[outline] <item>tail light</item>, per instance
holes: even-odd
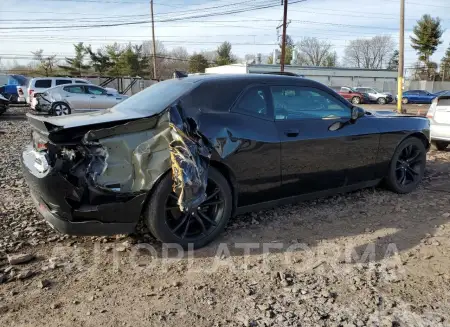
[[[31,96],[33,94],[34,90],[30,89],[28,91],[28,95]]]
[[[48,142],[41,137],[38,133],[34,132],[32,132],[32,135],[33,145],[36,151],[44,151],[48,150]]]
[[[429,118],[433,118],[436,110],[437,104],[438,106],[438,100],[439,102],[438,98],[435,98],[432,102],[432,103],[427,113],[426,117]]]

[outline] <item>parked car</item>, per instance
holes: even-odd
[[[23,90],[27,95],[26,102],[33,106],[33,98],[37,97],[46,90],[60,85],[71,84],[75,83],[90,84],[89,80],[86,80],[79,78],[50,77],[42,77],[38,78],[34,78],[29,81],[28,87]]]
[[[6,98],[10,100],[11,103],[16,103],[25,102],[24,94],[21,88],[28,84],[28,78],[22,75],[12,74],[0,74],[0,94],[3,94]]]
[[[1,94],[0,95],[0,115],[4,113],[8,109],[10,102],[10,100],[5,97]]]
[[[27,116],[32,128],[32,142],[21,156],[24,177],[31,190],[32,197],[44,218],[56,229],[66,234],[83,235],[104,235],[133,232],[138,222],[142,218],[152,234],[161,241],[202,247],[219,235],[232,215],[291,202],[376,186],[381,182],[394,192],[407,193],[415,189],[423,177],[429,145],[429,121],[426,117],[368,112],[350,103],[323,84],[303,78],[263,74],[234,75],[218,74],[193,76],[159,82],[111,108],[101,112],[61,117]]]
[[[436,149],[441,151],[445,150],[448,146],[450,142],[450,91],[433,99],[432,103],[427,113],[427,117],[429,118],[430,122],[431,138],[431,142]]]
[[[86,112],[100,110],[110,108],[129,97],[109,92],[104,88],[98,86],[87,84],[67,84],[51,88],[42,93],[39,97],[33,99],[33,103],[32,107],[37,111],[49,113],[49,114],[59,116],[79,112]]]
[[[342,87],[336,86],[331,88],[334,90],[340,95],[346,99],[350,102],[357,105],[357,104],[368,103],[368,95],[361,92],[359,92],[354,89],[350,87]]]
[[[356,91],[364,93],[368,95],[369,99],[370,102],[374,102],[383,105],[392,102],[394,98],[392,94],[388,92],[382,92],[374,88],[370,87],[356,87],[355,89]]]
[[[438,96],[427,91],[419,90],[411,90],[403,92],[402,101],[403,104],[413,103],[420,104],[431,104],[433,99],[437,97]],[[398,101],[397,96],[396,99]]]

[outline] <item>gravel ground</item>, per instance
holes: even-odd
[[[380,189],[372,189],[235,217],[218,241],[201,250],[183,253],[174,246],[165,248],[144,232],[139,235],[91,238],[69,237],[53,232],[41,219],[32,205],[18,165],[21,148],[29,139],[30,129],[26,121],[10,118],[23,109],[11,109],[10,117],[0,118],[0,129],[6,132],[0,138],[0,326],[238,326],[450,326],[450,222],[450,152],[429,152],[426,178],[418,190],[409,195],[399,195]]]

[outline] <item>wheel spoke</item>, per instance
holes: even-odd
[[[191,215],[187,215],[189,214],[185,215],[188,217],[188,220],[184,231],[181,237],[183,239],[184,239],[187,233],[190,226],[191,219]]]
[[[206,198],[204,202],[206,202],[211,199],[215,197],[215,196],[219,194],[220,190],[219,189],[215,189],[215,191],[210,195]]]
[[[174,233],[178,230],[185,224],[189,217],[188,213],[187,215],[186,213],[181,219],[181,221],[174,229],[170,230]]]
[[[201,217],[196,213],[194,215],[195,219],[199,222],[200,225],[202,230],[202,234],[205,234],[206,232],[206,228],[203,222]]]
[[[415,155],[411,156],[412,157],[406,160],[410,165],[413,164],[417,163],[419,161],[420,157],[420,151],[417,151]]]
[[[399,180],[399,183],[403,185],[405,184],[406,178],[406,173],[403,169],[401,172],[402,172],[401,176]]]
[[[409,172],[413,177],[419,175],[419,173],[412,168],[413,167],[407,166],[407,172]]]
[[[205,214],[203,212],[199,211],[198,213],[201,217],[202,218],[209,223],[214,226],[217,226],[216,222],[215,222]]]
[[[199,206],[202,207],[214,205],[221,204],[223,203],[223,200],[218,200],[209,202],[204,202]]]

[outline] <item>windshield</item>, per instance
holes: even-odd
[[[111,111],[116,111],[125,112],[134,111],[144,115],[152,115],[160,112],[166,108],[184,94],[193,89],[197,84],[180,79],[172,79],[161,82],[159,82],[134,95],[113,107]]]

